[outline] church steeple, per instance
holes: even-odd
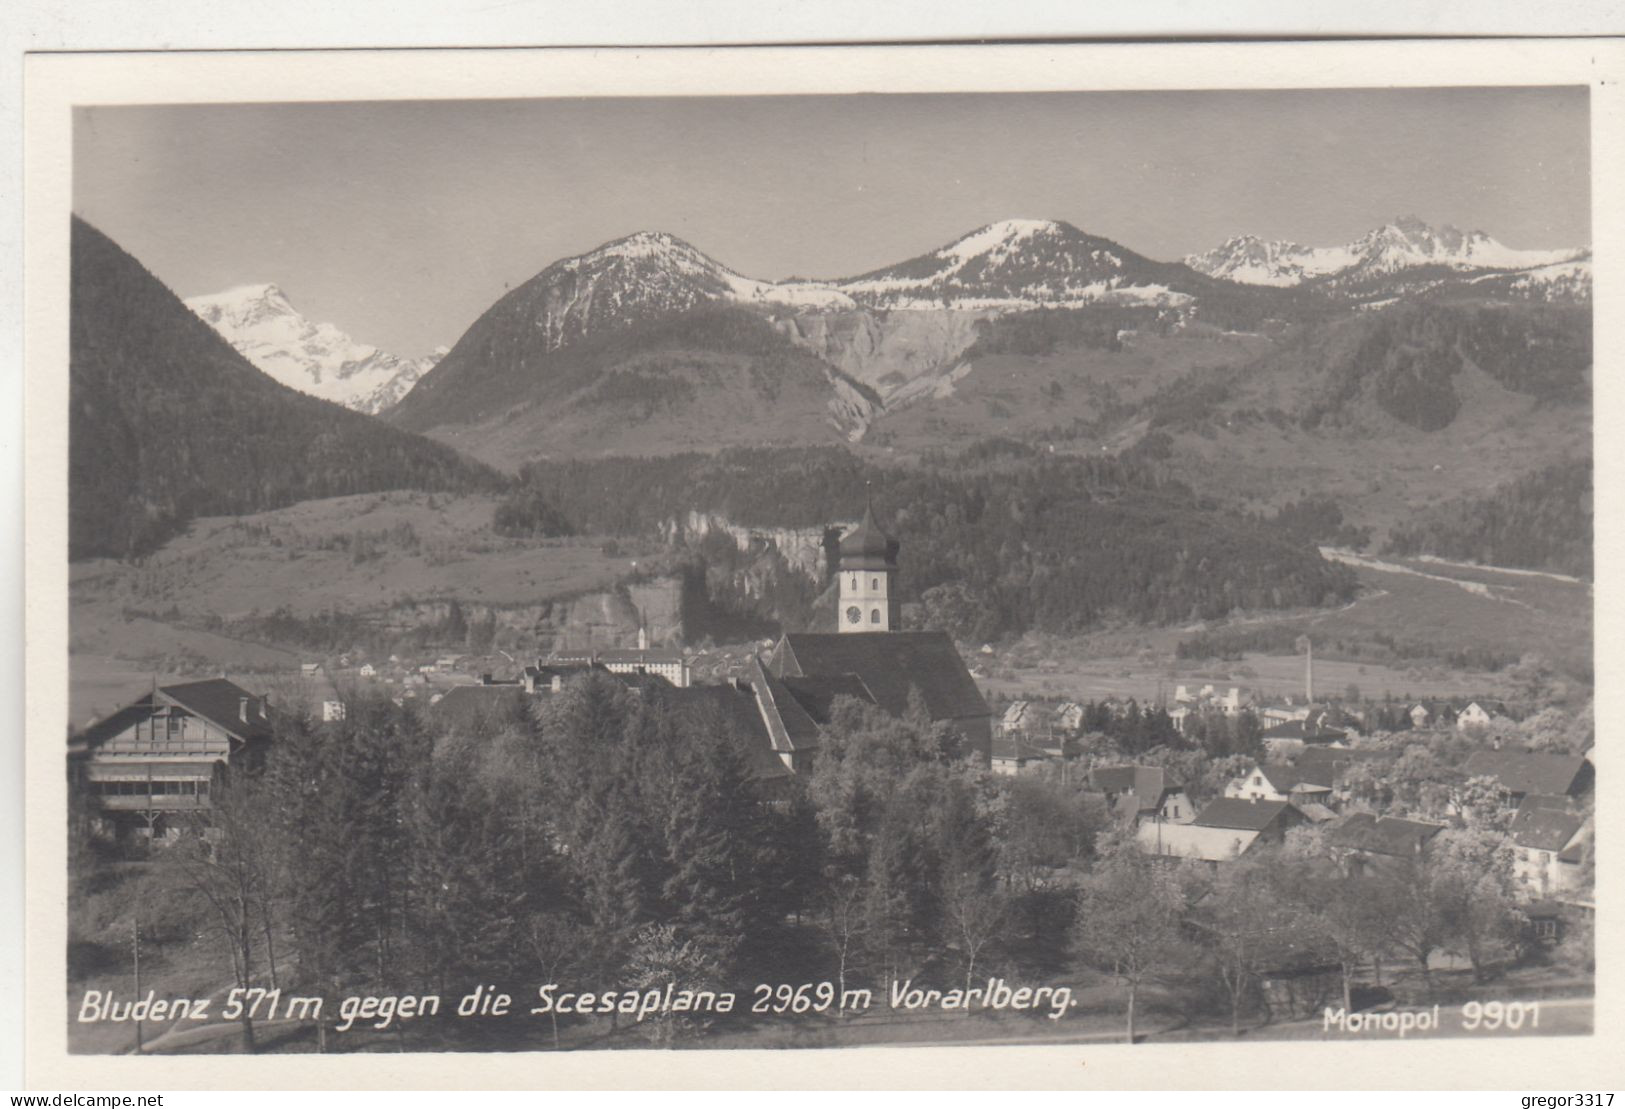
[[[861,523],[841,539],[839,546],[838,585],[838,627],[842,633],[886,632],[900,629],[900,606],[895,587],[899,544],[882,530],[876,519],[871,498],[867,498],[866,509]]]

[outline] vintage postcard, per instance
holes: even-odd
[[[1607,434],[1619,351],[1620,44],[1493,42],[33,56],[27,70],[30,1081],[80,1087],[392,1086],[1555,1087],[1616,1083],[1622,987],[1605,938],[1619,910],[1596,747],[1618,712],[1606,565],[1621,473]]]

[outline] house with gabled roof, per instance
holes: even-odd
[[[999,723],[999,730],[1006,735],[1026,731],[1030,723],[1031,709],[1031,703],[1025,700],[1016,700],[1007,705]]]
[[[1260,841],[1261,831],[1192,824],[1173,824],[1156,821],[1145,821],[1136,828],[1135,839],[1138,849],[1144,854],[1162,858],[1200,861],[1215,865],[1239,858]]]
[[[70,737],[70,770],[103,824],[117,835],[133,832],[147,837],[179,833],[181,815],[208,810],[211,784],[218,769],[228,766],[257,766],[263,759],[272,735],[272,720],[266,699],[226,679],[218,678],[155,687],[152,691]]]
[[[1136,830],[1136,844],[1143,853],[1163,857],[1205,861],[1215,865],[1238,858],[1259,845],[1280,842],[1288,828],[1302,821],[1303,817],[1289,803],[1221,798],[1210,802],[1189,824],[1177,824],[1160,821],[1142,821]]]
[[[1239,777],[1231,780],[1224,791],[1224,797],[1252,801],[1272,801],[1302,804],[1326,804],[1332,797],[1332,777],[1317,766],[1301,768],[1294,764],[1275,762],[1255,764]]]
[[[1516,808],[1531,794],[1577,798],[1592,789],[1594,774],[1591,764],[1583,756],[1502,749],[1474,751],[1462,766],[1465,777],[1486,777],[1495,780],[1502,793],[1503,803],[1509,808]]]
[[[1303,822],[1304,817],[1287,801],[1251,800],[1225,797],[1215,799],[1202,809],[1193,822],[1197,826],[1256,832],[1263,841],[1280,841],[1287,829]]]
[[[1066,733],[1077,733],[1082,729],[1085,718],[1085,710],[1083,706],[1075,702],[1068,701],[1058,706],[1053,715],[1053,727],[1057,732]]]
[[[1051,756],[1047,750],[1033,745],[1013,736],[998,736],[991,742],[990,767],[995,774],[1014,775],[1029,767],[1042,764],[1050,760]]]
[[[1103,795],[1111,810],[1129,820],[1153,819],[1174,823],[1190,823],[1196,816],[1195,810],[1185,789],[1171,778],[1164,768],[1133,765],[1112,767],[1097,767],[1090,771],[1090,787]]]
[[[1396,817],[1377,817],[1369,812],[1351,813],[1329,830],[1328,841],[1347,872],[1356,876],[1383,869],[1409,865],[1424,857],[1433,839],[1444,830],[1445,825],[1415,821]]]
[[[1514,848],[1513,876],[1523,893],[1533,899],[1557,898],[1581,889],[1580,868],[1591,832],[1590,822],[1581,814],[1540,804],[1525,803],[1517,812],[1507,832]]]

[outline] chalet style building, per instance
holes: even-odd
[[[70,737],[70,771],[103,827],[121,838],[130,834],[152,837],[179,834],[181,816],[209,808],[210,785],[218,767],[252,765],[262,759],[272,731],[266,700],[222,677],[160,687]]]
[[[987,761],[992,753],[993,715],[950,636],[942,631],[900,631],[900,606],[896,584],[899,544],[879,527],[870,504],[859,526],[840,539],[836,572],[838,631],[831,633],[785,633],[764,663],[756,663],[749,677],[775,750],[784,764],[799,772],[808,765],[817,744],[817,726],[828,722],[831,702],[842,694],[870,702],[895,717],[906,714],[916,693],[932,722],[950,725],[970,749]]]

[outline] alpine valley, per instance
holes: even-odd
[[[655,607],[665,642],[729,641],[805,624],[823,609],[822,544],[870,490],[912,554],[902,586],[906,611],[976,641],[1237,620],[1271,612],[1288,621],[1353,611],[1398,583],[1336,552],[1487,563],[1584,578],[1590,576],[1591,280],[1587,249],[1509,249],[1488,236],[1402,218],[1342,246],[1314,247],[1242,236],[1179,262],[1158,261],[1061,221],[1006,219],[882,270],[831,280],[749,278],[672,235],[647,230],[550,264],[497,300],[439,357],[404,360],[303,317],[276,285],[251,285],[183,303],[96,230],[75,223],[71,449],[78,625],[118,635],[117,612],[230,642],[309,651],[411,633],[420,647],[480,620],[510,653],[571,641],[629,642]],[[1509,657],[1537,647],[1586,667],[1583,606],[1569,597],[1545,615],[1451,583],[1438,596],[1474,607],[1471,642],[1503,637]],[[1405,658],[1450,656],[1456,626],[1442,616],[1430,643],[1400,643],[1377,616],[1347,634],[1348,652]]]

